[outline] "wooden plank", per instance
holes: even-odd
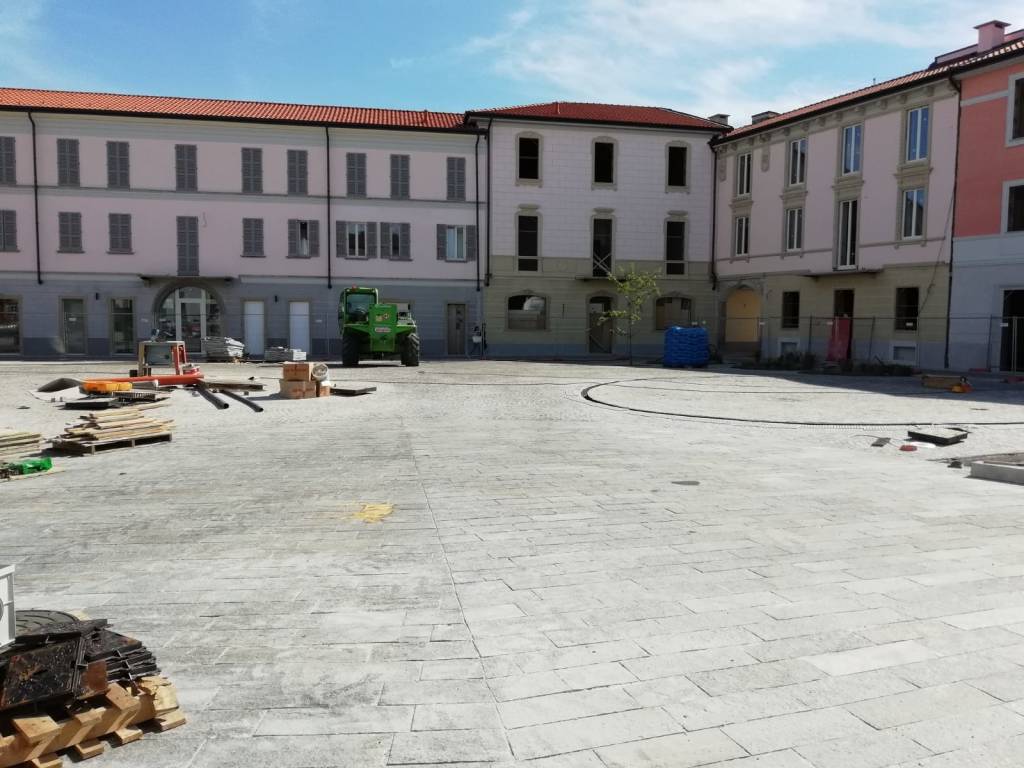
[[[357,387],[346,387],[332,386],[330,391],[332,395],[351,396],[356,396],[368,394],[377,391],[377,386]]]
[[[72,753],[79,759],[88,759],[102,754],[105,750],[105,745],[98,740],[93,739],[72,746]]]
[[[55,466],[49,470],[25,475],[13,475],[7,478],[0,478],[0,482],[7,482],[19,480],[24,480],[39,477],[51,475],[64,472],[65,468]]]
[[[129,438],[91,442],[66,441],[58,439],[53,442],[53,450],[84,454],[91,454],[101,451],[119,448],[136,447],[147,444],[159,442],[169,442],[172,438],[171,433],[167,432],[143,437]]]

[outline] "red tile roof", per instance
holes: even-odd
[[[0,87],[0,109],[29,109],[41,111],[133,115],[152,117],[219,119],[238,121],[332,125],[362,127],[437,130],[451,130],[465,127],[462,115],[457,113],[281,103],[101,93],[58,91]]]
[[[575,102],[549,102],[536,104],[468,111],[465,116],[500,117],[519,119],[535,119],[557,121],[649,126],[683,129],[724,131],[726,126],[689,114],[661,107],[621,105]]]
[[[946,64],[937,65],[828,99],[795,109],[757,123],[737,128],[722,137],[721,141],[727,141],[813,116],[837,107],[854,103],[911,85],[932,80],[943,79],[963,70],[990,63],[992,60],[1024,53],[1024,40],[1017,40],[980,55],[969,56]]]

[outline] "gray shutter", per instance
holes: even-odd
[[[473,225],[466,226],[466,257],[467,261],[475,261],[477,258],[477,226]]]
[[[390,197],[395,198],[400,197],[400,157],[397,155],[390,155]]]
[[[367,188],[367,158],[366,154],[357,154],[357,194],[364,196],[368,195]]]
[[[391,242],[391,228],[392,224],[385,222],[380,222],[380,257],[386,259],[392,259]]]
[[[404,260],[411,260],[411,225],[408,223],[402,223],[400,226],[400,258]]]
[[[188,246],[187,217],[178,216],[176,220],[177,228],[177,245],[178,275],[188,274]]]
[[[7,251],[12,251],[17,249],[16,225],[16,212],[12,210],[4,210],[0,212],[0,250]]]
[[[308,223],[308,234],[309,256],[314,257],[319,256],[319,220],[310,220]]]
[[[357,162],[355,153],[346,153],[346,195],[351,196],[356,195],[356,168]]]
[[[402,197],[407,198],[411,196],[410,181],[410,170],[411,158],[407,155],[402,156],[401,169],[401,179]]]
[[[175,160],[176,182],[176,190],[187,190],[187,177],[185,151],[185,145],[175,145]]]
[[[294,150],[287,150],[287,190],[288,194],[296,194],[298,190],[297,152]]]
[[[120,225],[122,244],[124,250],[128,251],[132,251],[132,238],[131,223],[132,219],[130,214],[121,214],[121,220]]]
[[[457,165],[458,169],[457,178],[457,187],[456,189],[457,199],[462,200],[466,200],[466,162],[465,158],[457,158]]]
[[[299,223],[299,220],[295,219],[288,219],[288,256],[293,257],[298,256]]]
[[[264,223],[263,219],[254,219],[254,239],[255,253],[262,255],[264,254],[264,244],[263,239],[264,233],[263,229]]]
[[[68,148],[68,139],[57,139],[58,171],[58,185],[70,184],[70,160]]]
[[[307,151],[303,150],[299,152],[298,163],[299,182],[300,194],[308,194],[308,155]]]
[[[15,143],[14,137],[0,137],[0,183],[9,184],[16,184],[16,166]]]
[[[347,223],[344,221],[336,221],[336,257],[343,257],[347,256],[347,234],[346,227]]]
[[[436,241],[437,252],[436,259],[442,261],[446,260],[446,254],[447,250],[446,245],[446,232],[447,226],[443,224],[437,224],[436,231]]]
[[[368,259],[377,258],[377,222],[366,222],[366,256]]]
[[[446,196],[448,200],[453,200],[457,199],[457,183],[456,179],[457,167],[457,158],[451,157],[447,157],[447,189]]]

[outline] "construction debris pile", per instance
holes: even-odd
[[[24,431],[0,431],[0,463],[16,461],[40,452],[42,445],[42,437],[39,433]]]
[[[205,340],[206,360],[209,362],[232,362],[239,361],[243,358],[244,352],[244,343],[230,337],[207,337]]]
[[[288,399],[300,399],[331,396],[331,385],[328,380],[329,370],[325,364],[308,362],[285,362],[282,367],[282,376],[279,382],[281,396]]]
[[[52,441],[53,450],[74,453],[91,453],[108,448],[129,446],[134,447],[139,444],[170,440],[174,424],[173,419],[158,419],[147,416],[142,411],[163,405],[163,403],[148,403],[104,413],[91,412],[82,415],[77,423],[65,428],[63,434]]]
[[[178,708],[175,688],[160,674],[154,657],[140,641],[109,630],[105,619],[45,625],[18,635],[10,646],[0,652],[0,768],[28,763],[34,766],[61,766],[60,751],[68,750],[79,759],[100,755],[106,746],[98,739],[109,736],[116,745],[140,739],[142,732],[135,725],[151,722],[159,732],[184,724],[185,718]]]

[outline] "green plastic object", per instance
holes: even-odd
[[[25,459],[20,461],[8,463],[4,466],[14,474],[27,475],[39,473],[51,470],[53,465],[51,457],[43,457],[36,459]]]
[[[396,304],[380,303],[377,289],[353,286],[342,291],[339,306],[339,324],[342,340],[342,366],[355,366],[364,358],[383,359],[397,356],[405,366],[417,366],[419,362],[420,343],[415,322],[410,313],[400,313]]]

